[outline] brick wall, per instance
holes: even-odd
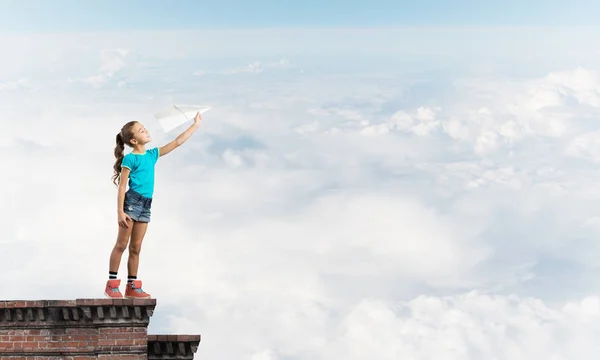
[[[48,360],[65,359],[69,360],[110,359],[192,359],[200,341],[200,336],[178,335],[160,335],[148,336],[147,327],[156,305],[156,299],[142,300],[118,299],[81,299],[62,301],[0,301],[0,359],[13,360]]]

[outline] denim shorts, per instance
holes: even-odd
[[[125,213],[133,220],[137,222],[150,222],[152,198],[145,197],[138,193],[133,190],[129,189],[125,194],[124,206],[123,208]]]

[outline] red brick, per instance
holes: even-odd
[[[45,307],[72,307],[76,306],[76,301],[70,300],[48,300],[44,302]]]
[[[33,308],[42,307],[44,306],[44,302],[42,301],[25,301],[24,303],[24,307]]]
[[[70,328],[66,329],[66,334],[76,334],[81,335],[85,334],[94,335],[98,333],[98,329],[92,328]]]
[[[51,341],[53,337],[49,336],[41,335],[36,335],[34,336],[26,336],[24,341],[44,342]]]
[[[54,349],[59,349],[63,347],[63,343],[58,341],[53,341],[51,342],[46,343],[46,346],[47,344],[49,348]]]
[[[105,346],[116,345],[115,340],[113,339],[99,339],[97,344],[99,345],[97,346]]]
[[[131,328],[129,327],[117,327],[119,328],[113,327],[105,327],[107,328],[103,328],[99,329],[99,334],[116,333],[128,332]]]
[[[12,342],[14,348],[23,349],[30,349],[39,347],[37,342],[28,342],[23,341],[19,342]]]
[[[121,346],[130,346],[139,345],[137,344],[136,344],[134,339],[119,339],[114,341],[115,342],[114,345]]]
[[[47,334],[43,334],[41,329],[25,329],[22,334],[25,335],[45,335]]]
[[[132,333],[120,332],[118,333],[114,333],[102,334],[98,336],[98,339],[137,339],[141,338],[146,339],[146,335],[142,333]]]
[[[25,301],[8,301],[4,303],[4,307],[7,308],[20,308],[24,307],[25,303]]]
[[[74,303],[78,306],[109,306],[114,304],[114,300],[112,299],[77,299]]]
[[[73,336],[73,340],[80,341],[89,341],[93,340],[97,338],[97,336],[93,335],[89,335],[83,334],[85,335],[75,335]]]
[[[156,299],[132,299],[133,301],[133,305],[136,306],[151,306],[156,305]]]

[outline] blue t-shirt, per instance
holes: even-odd
[[[160,155],[158,146],[157,147],[147,150],[144,154],[139,154],[129,153],[125,155],[122,162],[122,167],[130,168],[129,183],[129,188],[135,191],[145,197],[150,198],[152,197],[154,189],[155,165]]]

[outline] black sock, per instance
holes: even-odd
[[[137,280],[137,276],[128,276],[128,284],[131,285],[132,285],[134,280]]]
[[[109,271],[109,280],[113,280],[117,279],[117,272],[115,272]]]

